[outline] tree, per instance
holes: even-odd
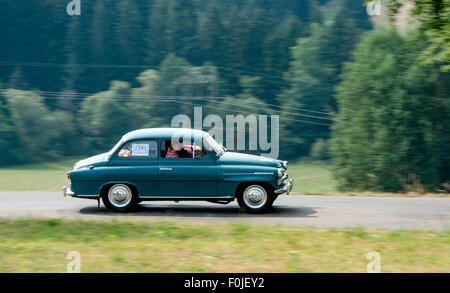
[[[30,87],[26,79],[23,74],[22,69],[19,67],[15,67],[13,74],[12,74],[8,83],[8,88],[15,89],[19,89],[26,90]]]
[[[412,16],[418,20],[419,30],[420,33],[416,39],[416,40],[428,40],[429,44],[423,49],[420,60],[425,64],[436,64],[440,66],[442,71],[450,71],[450,0],[410,0],[406,1],[394,0],[388,0],[388,5],[391,18],[393,19],[403,5],[407,2],[413,3]]]
[[[122,1],[117,4],[118,15],[116,23],[115,21],[114,34],[114,43],[118,46],[117,50],[118,54],[113,58],[117,64],[132,64],[136,65],[138,64],[146,46],[139,33],[143,31],[143,27],[141,25],[143,17],[136,2],[132,0]],[[128,74],[127,79],[136,75],[132,70],[126,70],[130,72],[122,73],[123,74]]]
[[[222,143],[231,150],[240,145],[241,139],[246,150],[237,149],[241,151],[249,150],[254,151],[258,150],[257,140],[258,126],[260,122],[258,119],[259,115],[265,115],[269,116],[271,113],[270,109],[262,100],[258,98],[261,89],[258,83],[259,77],[242,76],[239,81],[242,92],[234,96],[229,96],[222,100],[212,101],[208,104],[207,111],[204,111],[204,115],[217,115],[222,118],[223,123],[228,123],[221,126],[234,128],[233,140],[228,141],[228,132]],[[270,133],[270,119],[268,119],[269,141],[271,141]],[[228,124],[229,118],[234,119],[235,125]],[[212,127],[219,127],[217,124]]]
[[[335,120],[330,144],[335,168],[335,175],[339,181],[340,189],[349,190],[399,191],[414,188],[434,191],[439,188],[439,184],[449,180],[448,170],[449,164],[448,155],[442,152],[442,143],[449,142],[449,134],[441,131],[450,127],[448,98],[443,98],[442,94],[435,91],[433,83],[437,83],[448,90],[448,85],[444,86],[440,80],[449,78],[442,75],[436,78],[436,69],[419,65],[415,60],[421,47],[406,47],[407,42],[392,29],[367,33],[354,51],[354,61],[346,65],[342,77],[342,81],[337,89],[337,96],[339,112]],[[439,119],[435,117],[438,113]]]
[[[8,165],[20,162],[20,159],[24,157],[20,155],[20,150],[16,147],[20,145],[18,139],[15,128],[10,116],[9,110],[8,110],[5,97],[0,92],[0,152],[3,156],[0,156],[0,166]]]
[[[168,41],[168,30],[169,8],[169,1],[163,0],[155,0],[152,5],[151,12],[148,21],[149,25],[148,26],[147,38],[148,44],[147,63],[154,65],[158,65],[169,52]]]
[[[355,27],[362,30],[372,30],[373,26],[369,17],[367,13],[365,4],[369,2],[365,0],[340,0],[341,3],[339,13],[342,14],[342,18],[351,19]]]
[[[189,113],[195,105],[200,106],[205,105],[209,98],[214,98],[222,93],[222,82],[219,77],[217,70],[214,66],[208,65],[196,67],[193,66],[183,58],[169,54],[160,65],[159,78],[155,83],[153,93],[162,100],[160,103],[164,108],[166,117],[176,115],[182,113]]]
[[[73,91],[77,89],[84,88],[78,84],[80,82],[83,71],[83,69],[77,66],[73,65],[83,63],[81,59],[82,52],[80,52],[81,48],[86,48],[82,46],[81,33],[81,22],[79,18],[72,17],[68,25],[67,32],[68,36],[65,41],[65,51],[67,54],[66,61],[67,65],[63,68],[62,75],[63,90],[68,91]]]
[[[348,12],[342,7],[334,17],[332,23],[326,25],[312,24],[309,37],[298,39],[296,46],[291,49],[292,59],[289,70],[285,75],[285,82],[287,86],[278,98],[283,110],[303,108],[297,115],[287,114],[281,116],[280,120],[282,131],[281,149],[287,157],[307,156],[313,143],[319,138],[325,139],[329,138],[329,127],[333,116],[326,113],[336,113],[335,87],[339,82],[343,64],[350,60],[351,53],[358,39],[361,30],[355,27],[353,19],[346,16]],[[295,148],[289,147],[293,144],[297,145]]]
[[[248,29],[247,18],[244,12],[236,6],[234,6],[231,11],[226,25],[225,52],[226,57],[224,67],[227,68],[222,77],[228,84],[228,89],[227,94],[234,95],[240,91],[239,86],[239,72],[245,68],[245,47],[241,44],[247,39]]]
[[[159,102],[162,99],[155,96],[155,88],[156,84],[160,78],[158,71],[150,69],[140,73],[136,79],[141,85],[140,87],[132,89],[132,100],[128,103],[129,111],[135,114],[132,121],[135,129],[143,127],[145,128],[164,125],[164,118],[160,115],[160,111],[164,109],[163,103]]]
[[[334,84],[330,84],[327,79],[331,75],[332,69],[325,66],[319,56],[321,49],[321,40],[324,33],[324,28],[317,25],[313,26],[311,36],[306,38],[299,39],[296,46],[291,49],[293,61],[291,61],[289,70],[285,75],[285,80],[287,87],[278,98],[284,112],[297,112],[294,110],[288,111],[287,109],[307,108],[312,111],[327,112],[333,110],[333,88]],[[327,138],[328,132],[329,117],[320,114],[314,115],[313,113],[300,111],[297,115],[285,114],[281,115],[280,119],[281,127],[281,149],[284,155],[291,158],[295,157],[308,155],[311,144],[318,138]],[[289,147],[293,145],[297,146],[295,148]],[[321,117],[317,119],[312,117]],[[296,121],[301,120],[306,122]]]
[[[273,13],[265,11],[262,9],[257,8],[252,14],[248,22],[248,35],[243,41],[245,48],[245,70],[259,73],[263,72],[264,68],[264,55],[263,57],[264,49],[264,44],[263,40],[265,40],[270,29],[274,28],[275,17],[274,19]],[[259,40],[261,41],[254,41]]]
[[[283,74],[289,69],[290,55],[290,48],[294,46],[299,37],[305,37],[305,31],[301,23],[297,17],[290,15],[283,22],[278,25],[273,33],[269,33],[266,38],[264,44],[264,78],[261,82],[262,91],[265,92],[259,97],[270,103],[273,98],[279,93],[281,88],[285,85],[283,81]]]
[[[57,111],[51,111],[43,104],[43,98],[33,91],[25,91],[12,89],[8,89],[4,93],[13,126],[17,134],[19,143],[15,144],[10,143],[10,149],[22,158],[24,153],[34,155],[26,156],[26,161],[33,160],[37,161],[43,158],[57,158],[62,154],[66,153],[62,146],[63,141],[62,136],[65,131],[70,131],[72,127],[70,123],[71,119],[61,112]]]
[[[314,143],[311,148],[310,157],[311,158],[314,160],[325,160],[329,158],[328,153],[328,148],[327,141],[321,138],[318,138]]]
[[[214,4],[209,7],[204,20],[201,24],[199,32],[199,40],[204,54],[203,61],[208,61],[212,62],[216,65],[221,66],[224,64],[225,57],[223,52],[226,52],[225,43],[223,36],[224,30],[224,26],[222,22],[222,17],[219,10],[218,6]]]
[[[182,1],[173,1],[173,7],[169,13],[168,26],[167,26],[169,41],[168,46],[170,51],[180,57],[187,58],[192,62],[199,64],[199,56],[197,40],[197,21],[196,8],[193,0],[186,0]]]
[[[130,86],[127,82],[117,81],[113,81],[107,91],[101,92],[86,98],[82,102],[78,117],[78,122],[87,142],[89,152],[94,154],[101,150],[106,151],[123,135],[128,132],[135,129],[134,120],[135,113],[131,111],[129,105],[131,98],[131,90]]]

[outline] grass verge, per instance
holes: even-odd
[[[130,222],[89,222],[77,220],[53,220],[24,219],[20,220],[0,220],[0,272],[65,272],[69,262],[66,258],[69,251],[78,251],[81,256],[81,272],[366,272],[366,267],[369,262],[366,258],[368,251],[378,251],[381,256],[381,272],[448,272],[450,268],[450,232],[365,230],[361,228],[343,229],[324,229],[278,226],[255,226],[239,224],[210,225],[204,224],[178,224],[167,222],[150,223]]]
[[[67,159],[59,161],[48,162],[0,168],[0,191],[60,191],[62,186],[67,184],[67,177],[66,173],[72,169],[75,162],[76,162],[80,159]]]
[[[289,164],[287,172],[290,177],[294,179],[294,184],[293,193],[302,194],[336,194],[340,193],[337,188],[337,181],[333,177],[331,167],[329,164],[322,162],[305,162],[302,161],[298,162],[294,162]]]

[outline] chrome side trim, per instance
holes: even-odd
[[[219,196],[221,197],[215,196],[206,197],[190,196],[148,196],[146,197],[140,196],[141,201],[142,200],[227,200],[234,199],[234,196]]]
[[[101,196],[97,195],[75,195],[71,197],[77,198],[86,199],[97,199]]]
[[[240,175],[253,175],[256,173],[252,172],[249,172],[245,173],[222,173],[223,176],[227,176]]]
[[[244,172],[240,173],[223,173],[221,174],[225,176],[242,175],[272,175],[275,173],[271,172]]]

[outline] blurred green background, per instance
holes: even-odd
[[[272,114],[280,116],[280,159],[324,162],[318,170],[316,165],[301,164],[291,169],[295,176],[319,176],[327,183],[296,189],[296,192],[372,191],[385,192],[450,192],[450,179],[449,18],[449,1],[406,1],[403,7],[395,0],[382,1],[381,15],[368,16],[363,0],[225,0],[221,1],[133,0],[120,1],[104,0],[82,1],[81,16],[66,15],[67,1],[53,0],[3,0],[0,11],[0,145],[1,186],[9,182],[8,190],[33,188],[45,178],[55,178],[51,186],[43,184],[38,187],[46,190],[61,185],[55,175],[73,161],[67,158],[78,158],[106,151],[127,131],[145,127],[168,126],[176,113],[192,116],[194,106],[202,106],[204,115]],[[34,169],[47,169],[52,171],[27,176]],[[30,162],[40,167],[16,167]]]

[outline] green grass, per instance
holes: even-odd
[[[0,191],[59,191],[63,185],[67,185],[67,171],[72,170],[74,163],[80,159],[72,159],[50,162],[46,162],[27,165],[23,165],[0,168]]]
[[[24,219],[20,220],[0,220],[0,272],[65,272],[68,261],[66,257],[69,251],[78,251],[81,256],[81,272],[366,272],[367,260],[367,253],[375,250],[381,254],[381,272],[448,272],[450,268],[450,232],[400,231],[366,230],[362,228],[350,229],[326,229],[279,226],[256,226],[240,224],[209,225],[205,224],[181,224],[166,222],[147,223],[114,221],[106,222],[71,220],[55,220]]]
[[[301,161],[289,163],[288,172],[289,176],[294,179],[294,184],[293,193],[304,194],[334,194],[339,193],[337,189],[337,182],[334,178],[329,164],[322,162],[308,162]]]
[[[78,158],[73,158],[60,161],[49,162],[0,168],[0,190],[7,191],[59,191],[62,185],[67,185],[66,172],[72,169],[75,162],[79,160]],[[304,194],[332,194],[337,192],[336,187],[336,183],[332,176],[330,168],[326,163],[318,162],[295,162],[289,164],[289,168],[288,172],[289,176],[295,180],[293,192]]]

